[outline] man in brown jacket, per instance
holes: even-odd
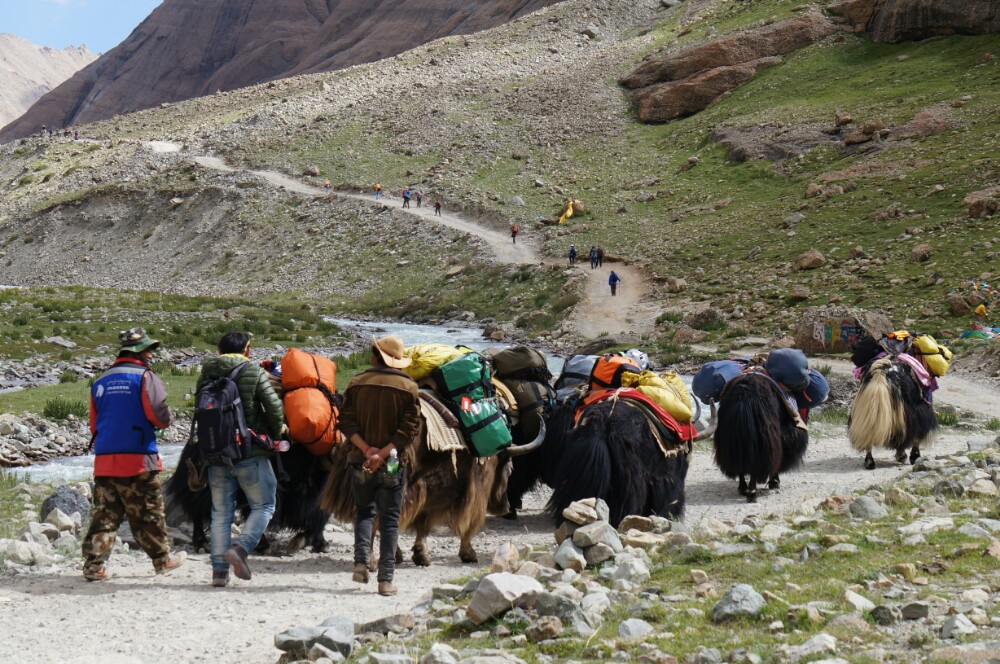
[[[370,554],[371,534],[376,509],[379,517],[380,551],[378,567],[378,594],[386,596],[396,595],[397,590],[393,583],[396,547],[406,469],[401,463],[394,474],[385,467],[394,449],[401,460],[405,449],[419,438],[422,424],[420,416],[418,387],[414,380],[401,370],[410,364],[411,359],[405,356],[403,343],[398,337],[389,336],[372,342],[372,367],[353,378],[346,389],[340,424],[341,431],[354,447],[348,461],[352,467],[352,488],[356,509],[355,530],[355,568],[352,580],[366,584],[369,579],[367,563]]]

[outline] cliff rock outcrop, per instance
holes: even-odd
[[[845,0],[828,7],[829,11],[848,20],[856,32],[863,33],[874,41],[886,43],[920,40],[935,36],[988,34],[1000,32],[1000,0]]]
[[[91,53],[86,46],[75,47],[71,46],[62,50],[36,45],[13,34],[0,34],[0,126],[13,120],[22,114],[42,96],[69,78],[75,73],[98,58],[98,54]]]
[[[476,32],[503,24],[559,0],[484,0],[474,3],[457,0],[271,0],[263,3],[250,0],[165,0],[125,41],[38,101],[26,114],[0,131],[0,143],[29,134],[43,126],[60,127],[85,123],[144,108],[300,74],[334,70],[391,56],[444,36]],[[404,90],[410,81],[393,82]]]
[[[620,82],[631,90],[638,105],[640,119],[645,122],[664,122],[695,113],[705,108],[725,93],[753,77],[758,71],[781,62],[780,55],[797,50],[832,33],[836,29],[831,21],[818,12],[811,12],[788,20],[737,33],[688,47],[675,52],[649,59]]]

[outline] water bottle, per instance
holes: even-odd
[[[397,475],[399,470],[399,462],[397,450],[393,449],[390,453],[390,455],[386,462],[386,471],[388,475]]]

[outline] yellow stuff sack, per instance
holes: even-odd
[[[443,344],[418,344],[404,349],[404,354],[412,359],[412,363],[403,370],[415,380],[419,380],[430,375],[433,370],[454,359],[470,351],[469,350]]]
[[[687,390],[680,376],[673,372],[665,372],[659,375],[651,371],[647,370],[638,374],[631,372],[623,372],[622,377],[622,386],[627,387],[633,387],[653,400],[682,424],[690,423],[692,416],[692,404]]]
[[[927,334],[921,334],[913,338],[911,353],[920,358],[929,373],[936,377],[945,375],[949,367],[949,363],[953,356],[952,351],[943,345],[939,345],[933,337]]]

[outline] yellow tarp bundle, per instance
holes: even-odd
[[[689,424],[692,417],[692,403],[687,389],[679,375],[673,372],[664,372],[660,374],[647,370],[638,374],[626,371],[622,375],[622,386],[627,387],[633,387],[653,400],[668,412],[681,424]]]
[[[558,223],[562,224],[567,219],[571,217],[576,213],[583,212],[583,205],[581,201],[573,199],[569,199],[566,203],[561,213]]]
[[[450,361],[470,351],[469,350],[443,344],[418,344],[404,349],[404,354],[412,359],[412,363],[403,370],[415,380],[419,380],[428,376],[433,370]]]
[[[914,349],[913,354],[917,356],[932,375],[938,377],[945,375],[953,355],[950,349],[942,345],[937,344],[936,340],[931,335],[925,334],[914,336],[912,344]]]

